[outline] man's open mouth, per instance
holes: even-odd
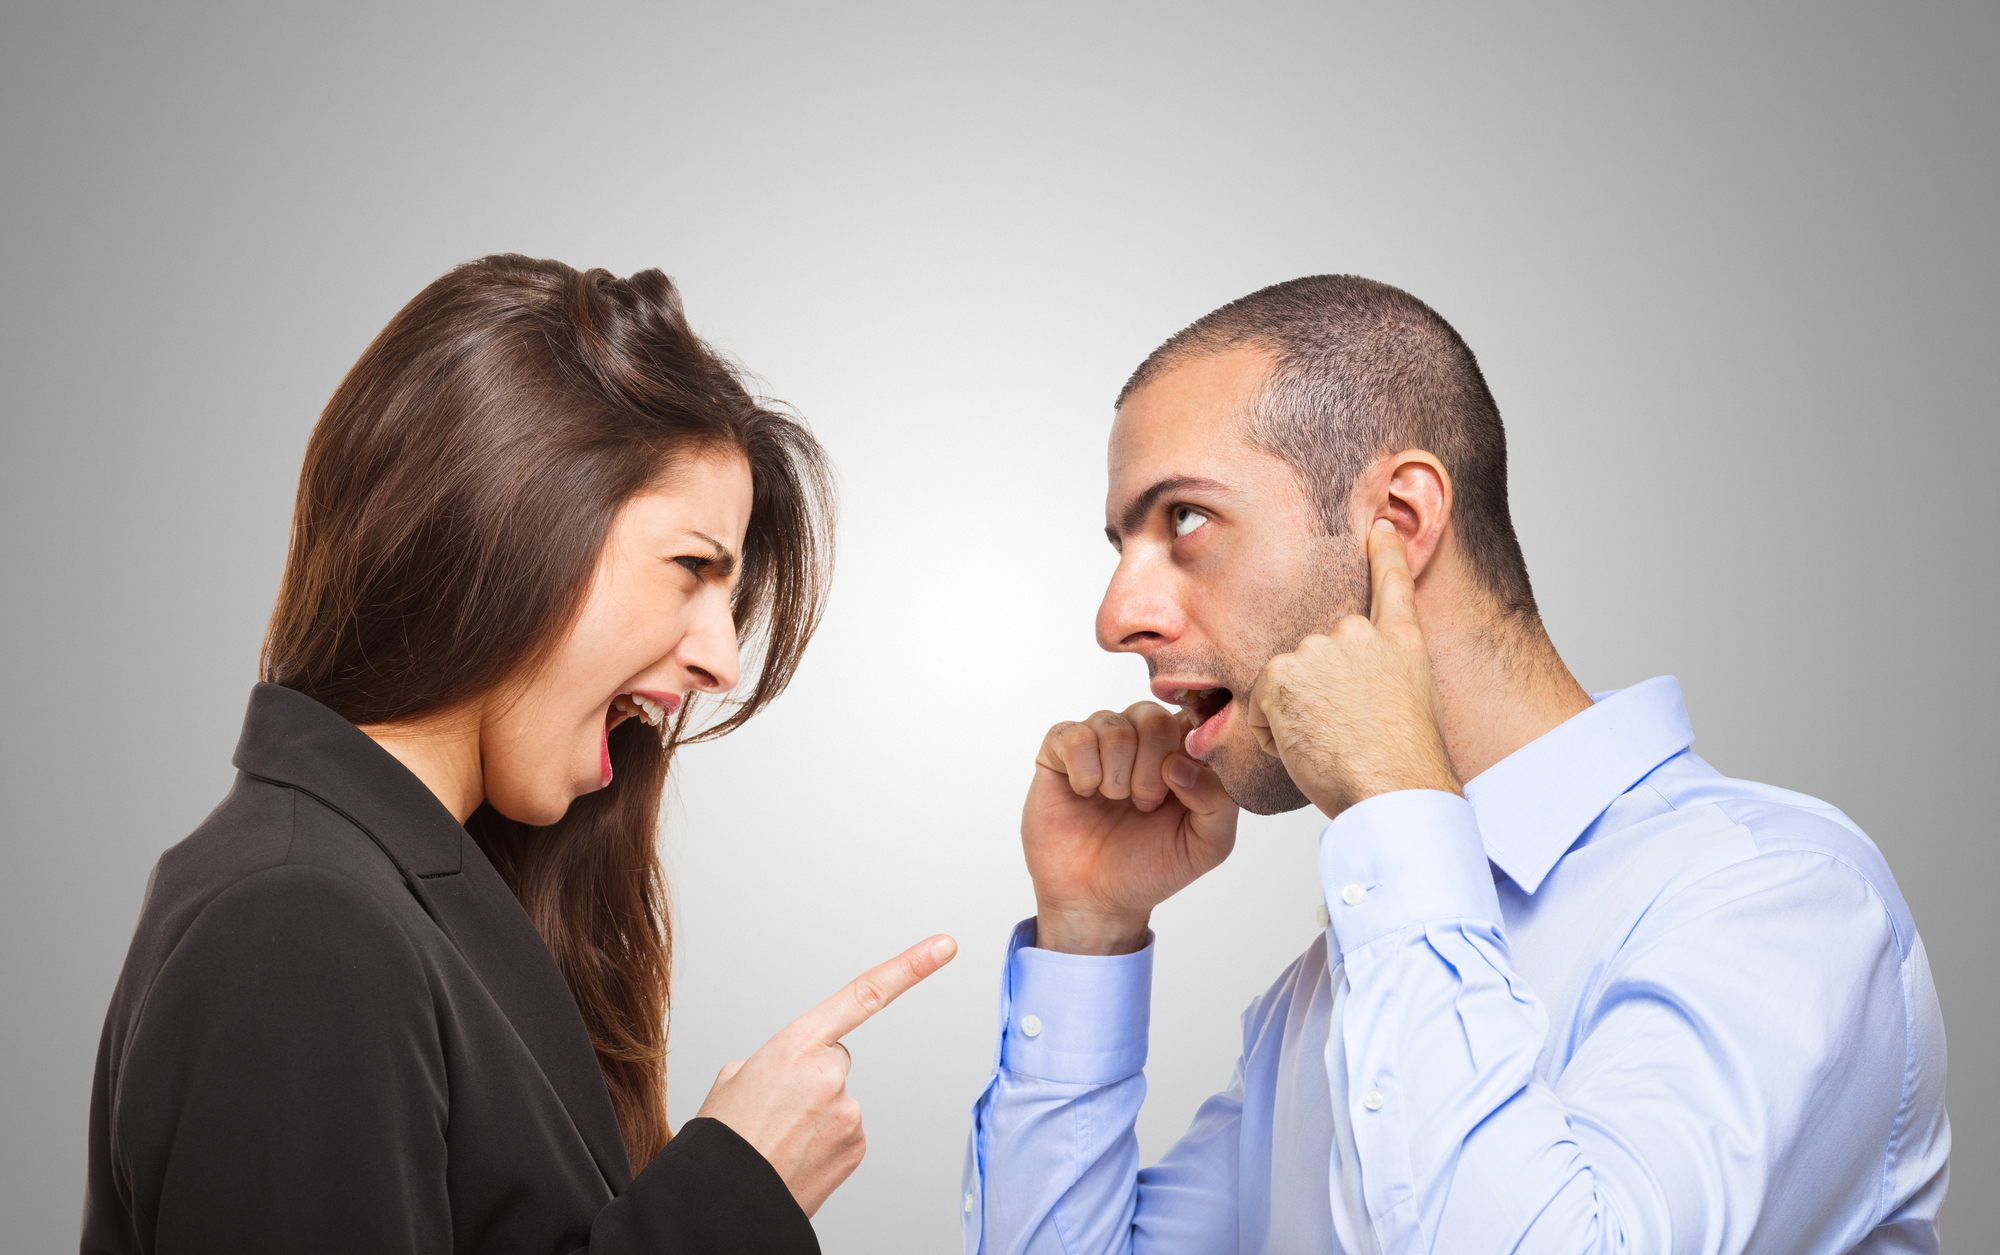
[[[1173,691],[1172,700],[1193,716],[1197,728],[1223,711],[1234,697],[1230,689],[1218,687],[1214,688],[1184,688]]]

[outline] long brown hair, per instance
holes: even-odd
[[[823,452],[802,424],[753,397],[736,370],[691,331],[672,281],[656,269],[623,278],[516,255],[496,255],[460,266],[428,286],[390,321],[339,385],[309,439],[297,496],[288,562],[262,654],[262,678],[307,694],[357,725],[404,723],[450,709],[529,672],[553,652],[582,607],[609,524],[624,501],[679,466],[722,451],[742,455],[751,470],[754,501],[732,610],[747,656],[742,694],[692,724],[693,700],[682,707],[667,743],[634,719],[610,734],[614,784],[575,801],[557,824],[532,828],[482,805],[465,825],[520,900],[554,954],[586,1023],[636,1172],[666,1144],[665,1065],[672,931],[655,838],[662,791],[674,746],[730,732],[786,688],[822,612],[831,563],[833,492]]]

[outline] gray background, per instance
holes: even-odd
[[[1164,335],[1228,298],[1300,273],[1353,271],[1406,286],[1442,310],[1478,350],[1513,434],[1515,512],[1551,632],[1587,686],[1679,674],[1707,757],[1723,769],[1831,798],[1886,850],[1928,942],[1949,1028],[1956,1177],[1944,1224],[1956,1247],[2000,1231],[1991,933],[1994,586],[1996,14],[1990,4],[1577,7],[1127,4],[435,7],[111,6],[10,4],[0,44],[5,169],[4,456],[5,877],[0,879],[0,1245],[54,1251],[75,1240],[92,1053],[150,864],[217,800],[280,568],[297,463],[316,411],[370,336],[423,284],[458,260],[509,249],[625,272],[658,264],[681,281],[693,319],[816,425],[844,479],[841,567],[830,617],[790,695],[736,738],[686,754],[665,829],[680,929],[671,1111],[687,1119],[716,1071],[859,969],[936,929],[962,938],[961,959],[853,1038],[872,1153],[819,1219],[828,1251],[951,1250],[967,1111],[990,1065],[998,965],[1009,924],[1032,909],[1015,830],[1031,752],[1048,722],[1143,696],[1141,665],[1094,650],[1090,619],[1113,560],[1099,533],[1108,403],[1126,372]],[[1163,909],[1145,1150],[1156,1155],[1230,1070],[1237,1012],[1311,938],[1316,892],[1310,814],[1250,821],[1232,862]]]

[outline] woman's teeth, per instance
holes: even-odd
[[[614,698],[613,707],[625,714],[636,717],[649,726],[658,727],[662,746],[666,746],[670,736],[670,729],[667,724],[665,708],[660,704],[640,694],[621,694]]]

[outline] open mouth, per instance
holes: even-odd
[[[1190,688],[1175,690],[1171,699],[1193,716],[1197,728],[1224,710],[1233,698],[1232,690],[1218,687],[1205,689]]]
[[[1190,756],[1199,759],[1209,751],[1220,739],[1227,712],[1233,701],[1233,691],[1224,687],[1209,688],[1183,688],[1172,691],[1170,700],[1181,707],[1193,725],[1184,739],[1184,748]]]
[[[638,693],[622,693],[613,698],[606,715],[606,734],[628,718],[637,718],[648,726],[658,729],[662,747],[666,746],[672,732],[667,719],[679,705],[678,699],[671,698],[664,702],[652,696]]]

